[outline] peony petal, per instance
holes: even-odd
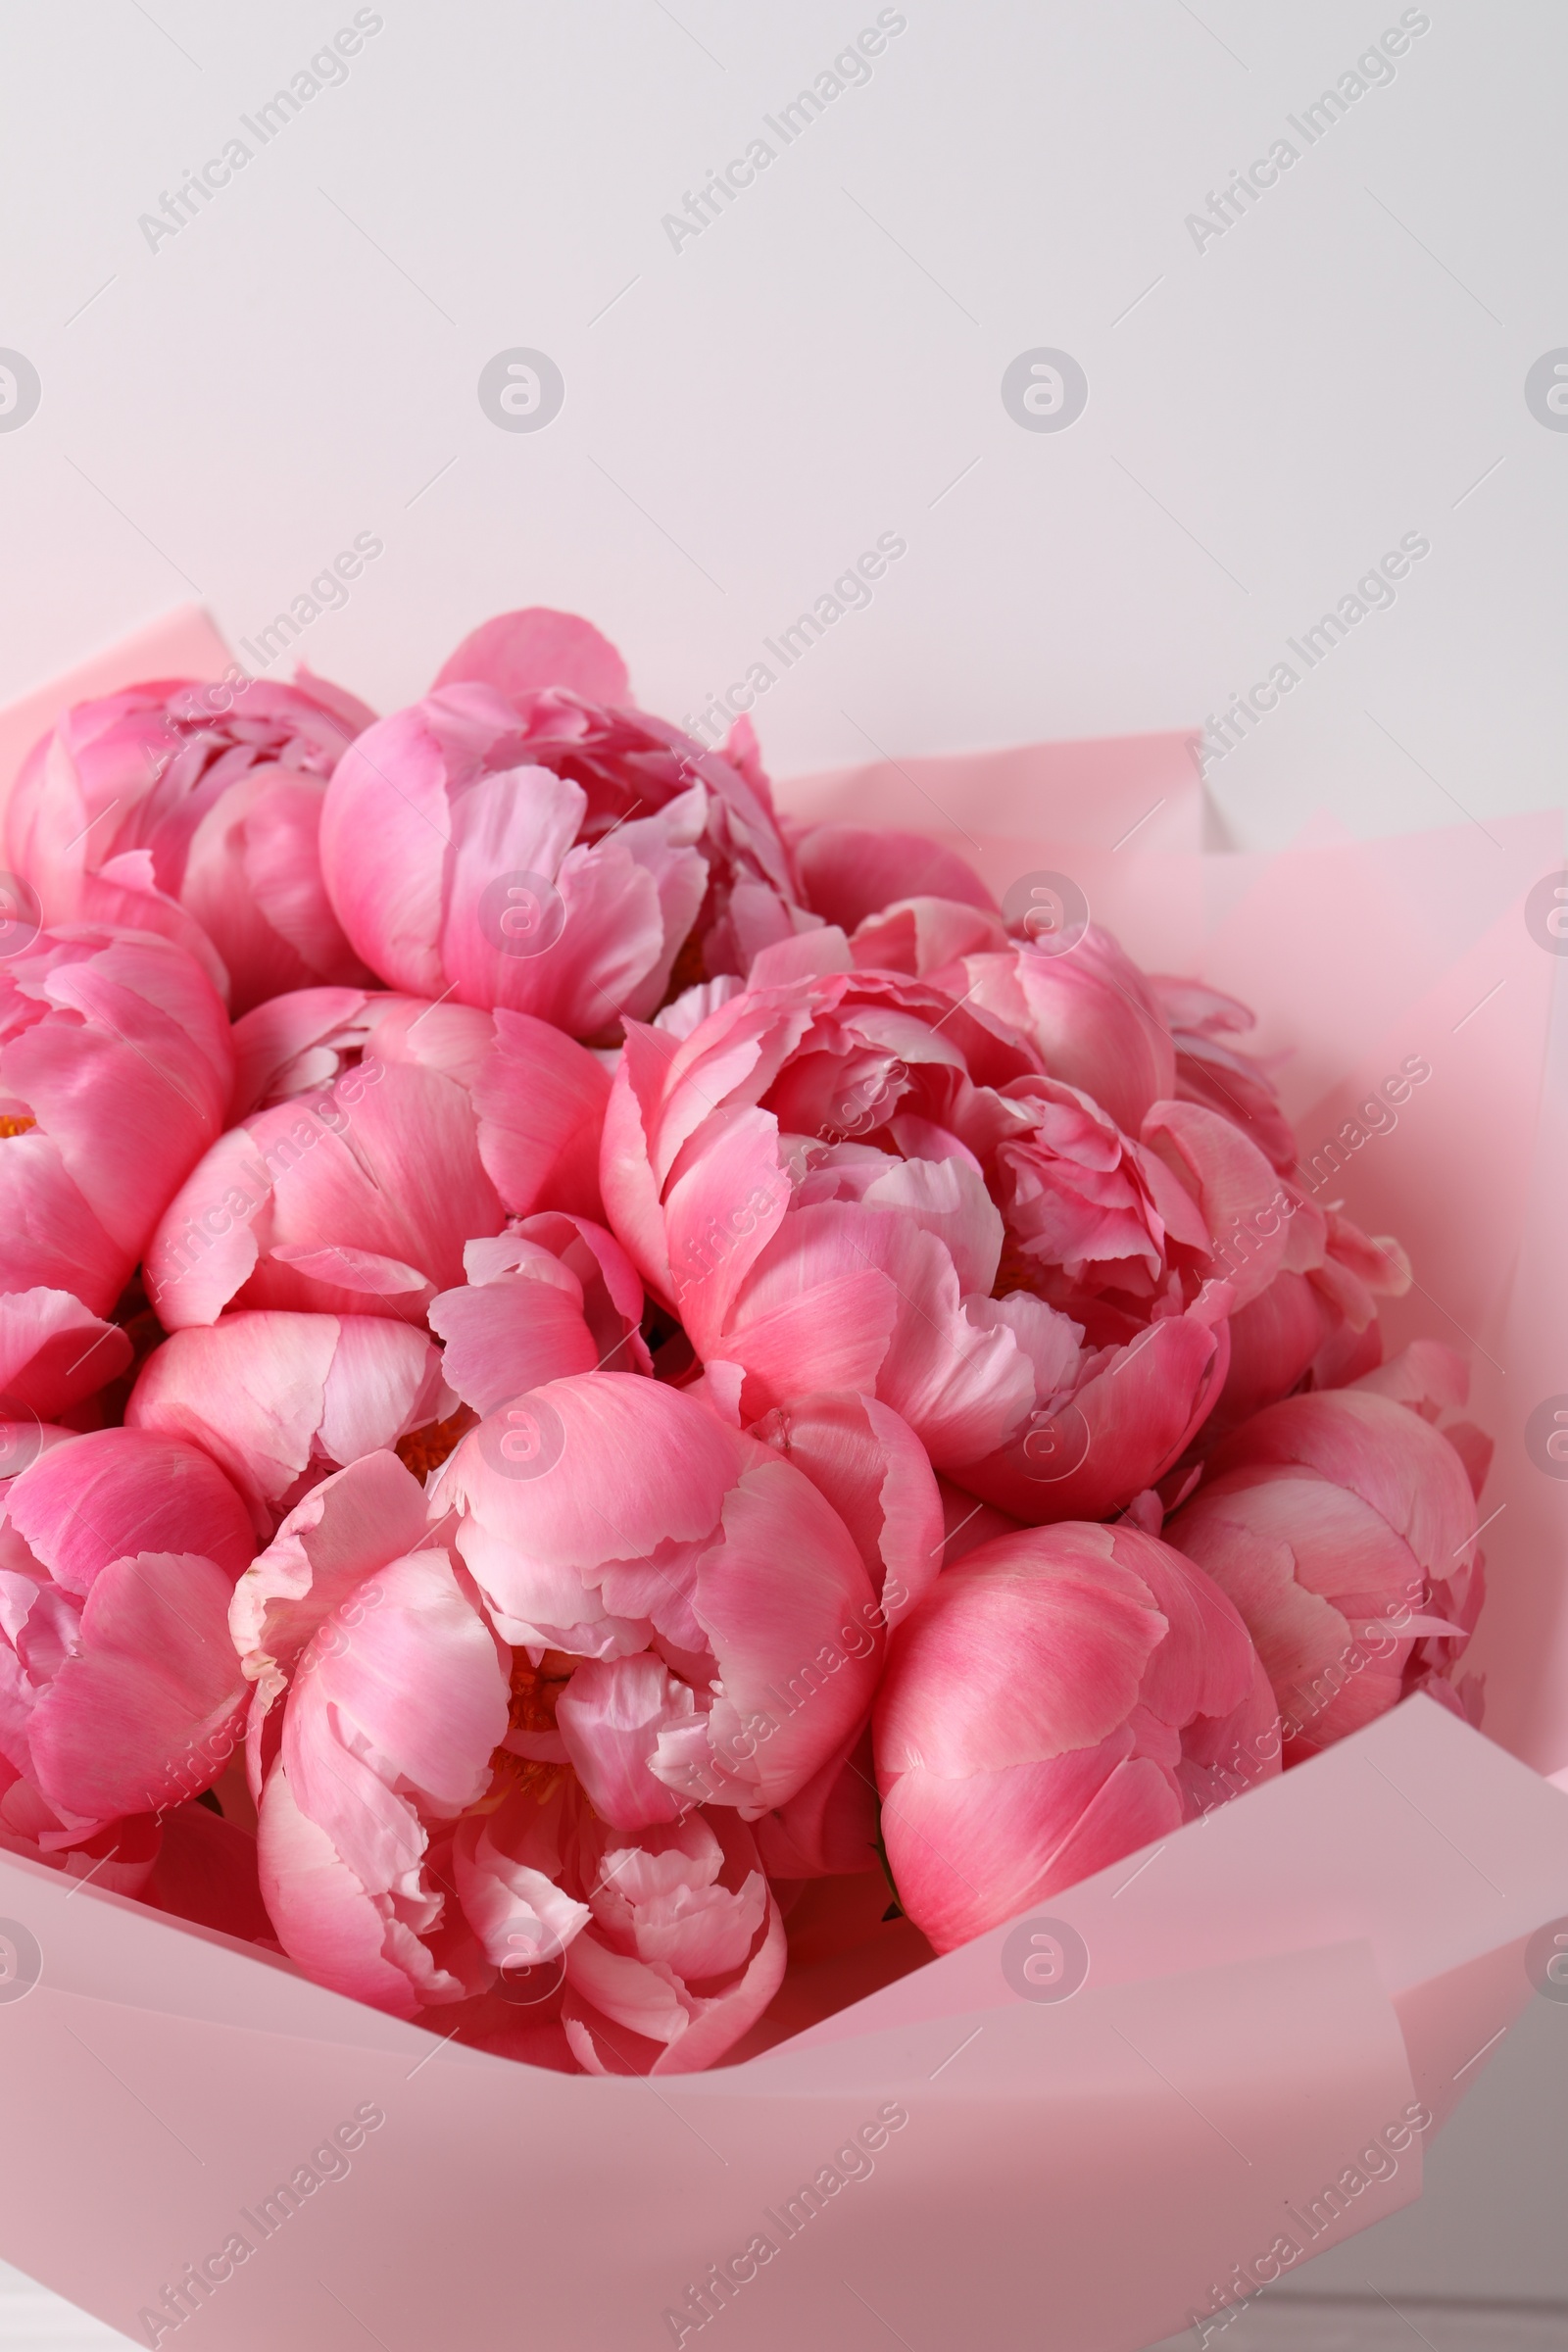
[[[513,700],[548,687],[564,688],[589,702],[625,707],[631,701],[627,671],[617,652],[592,624],[575,615],[544,608],[529,608],[495,615],[466,636],[443,665],[434,682],[436,689],[463,682],[481,682]]]
[[[52,1446],[12,1482],[5,1498],[9,1519],[65,1591],[85,1596],[103,1568],[132,1552],[194,1551],[217,1563],[231,1580],[249,1564],[254,1548],[250,1516],[233,1485],[203,1451],[175,1437],[130,1428],[111,1428],[76,1437],[71,1444]]]
[[[962,858],[920,835],[825,822],[808,828],[795,841],[796,859],[810,906],[830,923],[852,933],[862,920],[901,901],[923,896],[945,899],[994,912],[996,905],[985,886]]]
[[[114,1561],[100,1572],[82,1608],[79,1654],[67,1658],[31,1716],[29,1741],[35,1777],[49,1801],[79,1815],[102,1819],[166,1809],[198,1793],[217,1778],[234,1745],[244,1688],[226,1628],[230,1581],[211,1560],[196,1555],[143,1552]]]

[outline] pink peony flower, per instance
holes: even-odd
[[[407,1444],[412,1466],[424,1460],[441,1425],[458,1410],[459,1401],[443,1375],[441,1352],[423,1333],[403,1322],[368,1315],[337,1316],[271,1311],[222,1315],[215,1324],[178,1331],[147,1356],[125,1407],[125,1425],[183,1438],[205,1449],[244,1494],[264,1543],[298,1500],[324,1477],[363,1454]]]
[[[1102,1349],[1051,1397],[1043,1372],[1034,1423],[988,1463],[954,1467],[955,1478],[1020,1518],[1054,1517],[1065,1508],[1104,1515],[1162,1479],[1195,1441],[1200,1446],[1307,1376],[1324,1387],[1349,1379],[1380,1356],[1373,1291],[1396,1293],[1408,1275],[1396,1245],[1371,1244],[1346,1221],[1323,1213],[1273,1170],[1238,1124],[1195,1102],[1156,1104],[1136,1147],[1088,1113],[1043,1116],[1034,1135],[1002,1146],[999,1156],[1014,1180],[1007,1207],[1019,1277],[1067,1311]],[[1050,1090],[1031,1080],[1005,1090],[1009,1099],[1050,1101]],[[1031,1501],[1032,1486],[1054,1490],[1049,1510]]]
[[[234,1068],[226,1019],[211,984],[184,951],[164,940],[86,927],[39,936],[0,960],[0,1413],[54,1415],[122,1372],[131,1355],[124,1334],[107,1322],[172,1193],[220,1132]]]
[[[632,1375],[604,1373],[551,1382],[485,1421],[464,1441],[434,1483],[430,1510],[458,1512],[456,1545],[501,1636],[512,1645],[561,1653],[571,1669],[545,1747],[518,1751],[544,1761],[570,1761],[601,1818],[626,1830],[676,1818],[691,1802],[731,1804],[751,1819],[788,1802],[858,1728],[868,1707],[881,1652],[878,1606],[862,1557],[843,1521],[800,1469],[674,1390]]]
[[[1173,1830],[1211,1803],[1219,1772],[1256,1780],[1279,1770],[1279,1736],[1273,1694],[1240,1615],[1219,1590],[1169,1545],[1130,1527],[1073,1523],[1024,1531],[988,1542],[947,1570],[893,1642],[873,1722],[883,1836],[902,1905],[940,1952],[956,1947]]]
[[[1031,1358],[992,1298],[1004,1235],[977,1152],[1011,1118],[990,1087],[1034,1070],[1029,1047],[918,981],[852,970],[841,933],[822,931],[762,956],[750,988],[719,1004],[682,1039],[666,1028],[632,1025],[607,1117],[601,1177],[611,1220],[650,1287],[678,1312],[711,1382],[731,1393],[743,1422],[817,1389],[874,1396],[907,1420],[939,1466],[986,1454],[1029,1414],[1036,1392]],[[1018,1319],[1049,1326],[1050,1309],[1025,1299]]]
[[[890,1405],[909,1423],[938,1468],[1019,1520],[1108,1514],[1153,1484],[1183,1452],[1217,1396],[1225,1373],[1227,1313],[1267,1286],[1287,1247],[1275,1172],[1228,1122],[1192,1104],[1158,1103],[1131,1140],[1090,1099],[1043,1075],[1025,1038],[922,981],[848,968],[841,934],[825,931],[762,955],[748,986],[688,1023],[684,1003],[629,1036],[606,1122],[601,1179],[612,1220],[651,1288],[679,1311],[712,1391],[746,1422],[812,1389],[851,1389]]]
[[[998,1145],[1000,1190],[1020,1282],[1079,1324],[1093,1347],[1129,1342],[1160,1314],[1181,1313],[1215,1266],[1215,1239],[1268,1204],[1278,1188],[1267,1165],[1213,1115],[1170,1102],[1145,1120],[1143,1140],[1134,1141],[1089,1097],[1054,1080],[1027,1080],[1008,1090],[1008,1100],[1025,1116]],[[1252,1263],[1238,1264],[1230,1280],[1233,1295],[1264,1287],[1284,1246],[1273,1236],[1260,1274]]]
[[[647,1018],[665,997],[680,958],[683,980],[745,969],[756,950],[808,923],[763,784],[670,726],[632,710],[619,658],[585,621],[538,611],[499,616],[460,647],[425,700],[376,724],[342,759],[328,792],[320,836],[323,872],[345,931],[373,969],[399,990],[538,1015],[584,1039],[614,1039],[622,1014]]]
[[[609,1080],[598,1059],[560,1031],[523,1014],[316,990],[258,1008],[245,1051],[246,1082],[268,1101],[220,1139],[170,1204],[146,1252],[148,1292],[167,1329],[213,1322],[229,1306],[341,1314],[376,1314],[420,1323],[434,1295],[463,1283],[465,1243],[500,1232],[508,1217],[549,1208],[593,1216],[601,1212],[595,1159]]]
[[[79,1853],[104,1863],[94,1880],[129,1893],[145,1882],[159,1854],[158,1818],[213,1784],[233,1748],[244,1690],[225,1623],[231,1589],[253,1551],[249,1517],[239,1495],[216,1464],[191,1445],[148,1432],[115,1429],[78,1437],[37,1432],[30,1459],[0,1494],[0,1843],[48,1861]]]
[[[228,1622],[245,1679],[253,1687],[246,1741],[252,1788],[258,1802],[261,1890],[284,1950],[320,1983],[402,2016],[467,1998],[494,1979],[461,1914],[449,1921],[438,1870],[457,1820],[489,1789],[491,1754],[508,1728],[508,1688],[503,1649],[465,1589],[441,1530],[428,1528],[423,1490],[391,1452],[373,1452],[323,1481],[295,1509],[235,1589]]]
[[[454,1522],[389,1453],[375,1453],[326,1480],[298,1507],[239,1585],[231,1611],[233,1638],[254,1690],[247,1753],[260,1801],[260,1885],[284,1949],[320,1982],[405,2017],[428,2008],[462,2009],[458,2031],[543,2063],[598,2071],[671,2071],[710,2063],[756,2020],[783,1973],[783,1933],[749,1833],[731,1810],[703,1813],[683,1805],[628,1833],[589,1806],[556,1727],[577,1662],[512,1649],[498,1635],[453,1551]],[[600,1717],[598,1746],[608,1774],[629,1735],[623,1718]],[[592,1694],[576,1710],[576,1751],[596,1711]],[[556,1384],[557,1396],[600,1382]]]
[[[1298,1762],[1369,1722],[1418,1687],[1456,1712],[1479,1711],[1479,1691],[1455,1693],[1451,1674],[1469,1640],[1485,1592],[1474,1495],[1460,1452],[1414,1408],[1366,1384],[1279,1401],[1253,1417],[1217,1448],[1202,1486],[1166,1525],[1165,1535],[1212,1577],[1246,1621],[1275,1690],[1283,1720],[1286,1763]],[[1463,1395],[1464,1369],[1452,1352],[1426,1343],[1424,1356],[1446,1359],[1450,1394]],[[1371,1378],[1399,1387],[1404,1366],[1397,1360]]]
[[[318,865],[318,835],[326,781],[342,753],[375,714],[342,690],[303,674],[294,687],[259,681],[157,681],[74,707],[24,762],[9,804],[7,841],[11,865],[38,893],[46,922],[115,924],[167,936],[191,952],[236,1013],[272,995],[320,981],[352,982],[365,976],[328,904]]]

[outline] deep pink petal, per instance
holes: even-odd
[[[984,884],[960,857],[919,835],[835,823],[813,825],[796,840],[796,858],[810,906],[827,920],[852,934],[860,921],[896,902],[921,896],[942,898],[995,912],[995,903]]]
[[[132,1345],[122,1329],[100,1320],[67,1291],[40,1288],[0,1293],[0,1415],[50,1417],[118,1378],[131,1362]]]
[[[72,1812],[101,1819],[166,1809],[198,1793],[218,1777],[234,1745],[244,1687],[226,1628],[230,1581],[210,1558],[144,1551],[113,1561],[97,1576],[82,1610],[79,1654],[66,1660],[31,1717],[29,1742],[37,1782],[50,1800]]]
[[[6,1513],[64,1589],[84,1596],[107,1564],[136,1552],[189,1551],[215,1561],[232,1580],[249,1564],[254,1546],[250,1516],[235,1487],[204,1452],[179,1438],[138,1429],[110,1428],[51,1447],[13,1482],[6,1495]]]

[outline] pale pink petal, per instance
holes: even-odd
[[[493,1819],[466,1818],[454,1845],[454,1882],[466,1917],[474,1930],[489,1961],[499,1970],[520,1972],[556,1962],[591,1917],[587,1904],[568,1895],[543,1869],[513,1856],[492,1837]]]
[[[442,715],[428,706],[417,706],[379,721],[343,754],[324,800],[318,843],[323,876],[336,915],[355,951],[385,983],[418,997],[439,998],[445,989],[438,945],[444,858],[452,828],[446,760],[436,730]],[[499,697],[485,697],[503,727],[512,716]],[[472,696],[482,688],[449,690]]]
[[[487,1285],[444,1292],[431,1300],[428,1311],[431,1326],[445,1344],[445,1376],[462,1399],[481,1415],[493,1412],[505,1402],[551,1380],[595,1369],[599,1355],[578,1302],[554,1285],[519,1274]]]
[[[443,665],[434,682],[436,689],[463,682],[482,683],[513,699],[549,687],[564,688],[591,702],[622,707],[630,702],[630,688],[625,666],[616,651],[592,624],[575,615],[544,608],[529,608],[495,615],[466,636]]]
[[[490,1757],[507,1729],[507,1687],[495,1638],[458,1584],[447,1552],[431,1548],[393,1561],[360,1584],[351,1625],[344,1614],[318,1630],[300,1661],[284,1724],[283,1753],[297,1800],[331,1837],[338,1851],[368,1886],[393,1886],[417,1861],[410,1840],[423,1841],[405,1797],[437,1817],[453,1818],[484,1793],[490,1779]],[[377,1790],[396,1789],[402,1812],[388,1811]]]
[[[326,1381],[342,1325],[333,1317],[243,1313],[176,1334],[146,1358],[125,1407],[125,1425],[185,1438],[205,1448],[255,1505],[268,1505],[283,1494],[305,1469],[322,1414]]]
[[[599,1185],[600,1131],[611,1090],[609,1075],[593,1054],[560,1030],[525,1013],[500,1009],[495,1016],[495,1050],[473,1087],[481,1159],[509,1214],[522,1218],[544,1207],[596,1218],[603,1215]]]
[[[234,1589],[229,1617],[231,1639],[247,1679],[256,1684],[264,1711],[281,1691],[285,1678],[317,1632],[340,1611],[347,1625],[359,1588],[390,1561],[417,1550],[426,1539],[427,1506],[423,1489],[393,1452],[369,1453],[320,1483],[290,1512],[270,1545],[255,1558]]]
[[[569,1759],[597,1815],[615,1829],[629,1830],[678,1818],[683,1800],[654,1776],[649,1766],[664,1727],[692,1714],[692,1694],[654,1654],[645,1653],[613,1660],[587,1661],[578,1667],[559,1700],[557,1720]]]

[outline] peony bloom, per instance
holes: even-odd
[[[508,1728],[508,1687],[502,1647],[465,1591],[440,1530],[429,1530],[421,1485],[390,1452],[373,1452],[325,1480],[304,1498],[237,1585],[230,1609],[230,1633],[252,1694],[246,1742],[252,1791],[258,1802],[261,1890],[284,1950],[320,1983],[403,2016],[468,1997],[494,1981],[470,1930],[444,1918],[445,1898],[435,1870],[446,1857],[453,1824],[489,1789],[491,1754]]]
[[[1322,1213],[1269,1164],[1238,1124],[1196,1102],[1160,1102],[1147,1115],[1136,1147],[1080,1097],[1075,1110],[1035,1080],[1006,1089],[1009,1099],[1042,1105],[1035,1133],[1000,1147],[1013,1191],[1003,1190],[1019,1278],[1068,1313],[1102,1350],[1053,1398],[1043,1378],[1033,1426],[988,1463],[954,1467],[958,1481],[1020,1518],[1054,1517],[1064,1508],[1103,1515],[1161,1479],[1195,1442],[1199,1446],[1307,1376],[1324,1386],[1347,1380],[1379,1357],[1374,1292],[1397,1292],[1404,1267],[1396,1246],[1370,1243],[1345,1220]],[[1039,1482],[1055,1490],[1049,1512],[1029,1500]]]
[[[0,1500],[0,1843],[48,1861],[81,1852],[97,1883],[135,1892],[158,1859],[160,1817],[213,1784],[233,1746],[244,1690],[225,1622],[231,1589],[252,1553],[251,1522],[239,1495],[215,1463],[179,1439],[116,1428],[78,1437],[38,1432],[28,1464],[7,1483]]]
[[[227,1307],[390,1316],[420,1324],[434,1295],[462,1284],[464,1244],[542,1208],[599,1214],[596,1146],[610,1082],[598,1059],[557,1029],[523,1014],[333,991],[311,991],[259,1007],[244,1041],[246,1082],[265,1100],[208,1152],[168,1207],[146,1253],[148,1292],[166,1328],[213,1322]]]
[[[1093,1347],[1129,1342],[1161,1314],[1181,1313],[1215,1266],[1216,1239],[1268,1205],[1278,1188],[1265,1163],[1211,1114],[1170,1102],[1146,1118],[1141,1140],[1133,1140],[1088,1096],[1054,1080],[1024,1080],[1006,1092],[1021,1118],[997,1146],[999,1186],[1019,1283],[1078,1323]],[[1264,1287],[1284,1244],[1271,1236],[1261,1273],[1250,1262],[1226,1271],[1233,1295]]]
[[[55,1415],[124,1370],[131,1352],[124,1334],[107,1322],[172,1193],[220,1131],[233,1068],[227,1022],[212,985],[183,950],[162,939],[85,928],[38,935],[30,945],[0,959],[0,1413]]]
[[[245,1496],[263,1542],[307,1492],[328,1474],[371,1451],[400,1446],[419,1460],[437,1429],[460,1405],[443,1373],[441,1352],[423,1333],[407,1323],[369,1315],[347,1316],[263,1311],[222,1315],[215,1324],[178,1330],[145,1359],[125,1407],[125,1425],[188,1439],[212,1456]]]
[[[973,908],[928,899],[894,906],[862,922],[852,941],[857,963],[910,970],[1029,1038],[1050,1076],[1092,1097],[1122,1128],[1134,1135],[1154,1103],[1178,1093],[1176,1052],[1153,987],[1107,930],[1089,922],[1070,947],[1057,952],[1030,938],[1009,939],[997,919],[983,936]]]
[[[758,949],[808,924],[763,783],[661,721],[631,710],[624,668],[598,632],[570,616],[535,611],[499,616],[459,648],[426,699],[373,726],[342,759],[327,794],[321,831],[321,862],[334,906],[354,946],[389,984],[414,994],[534,1014],[583,1039],[614,1039],[622,1013],[646,1019],[670,991],[679,958],[681,981],[744,970]]]
[[[977,1152],[1023,1115],[1006,1112],[992,1089],[1036,1067],[1027,1045],[919,981],[851,969],[842,933],[825,930],[763,954],[749,988],[721,1003],[682,1038],[670,1026],[631,1027],[607,1116],[601,1175],[610,1219],[651,1288],[678,1312],[712,1385],[730,1396],[743,1423],[812,1390],[847,1390],[877,1397],[908,1422],[939,1466],[986,1454],[1030,1413],[1037,1386],[1029,1353],[993,1297],[1004,1233]],[[1046,1335],[1051,1310],[1026,1298],[1016,1318]]]
[[[1219,1773],[1252,1781],[1278,1771],[1279,1734],[1270,1686],[1236,1608],[1176,1550],[1133,1527],[1066,1523],[997,1538],[945,1571],[893,1642],[873,1721],[887,1858],[905,1910],[940,1952],[954,1948],[1172,1831],[1210,1803]]]
[[[9,806],[7,841],[11,865],[39,894],[46,922],[100,922],[162,934],[188,949],[237,1014],[271,995],[322,981],[353,982],[366,976],[331,910],[318,868],[318,836],[326,782],[341,755],[375,714],[342,690],[304,674],[298,683],[157,681],[74,707],[35,748],[19,775]]]
[[[429,1508],[459,1514],[455,1544],[501,1637],[515,1647],[556,1654],[564,1681],[538,1744],[517,1749],[538,1761],[570,1762],[601,1819],[627,1830],[675,1819],[692,1803],[734,1805],[749,1820],[784,1805],[858,1730],[868,1709],[881,1652],[880,1610],[861,1553],[845,1523],[803,1471],[677,1391],[631,1374],[602,1373],[551,1382],[489,1418],[466,1437],[436,1479]]]
[[[851,1389],[889,1405],[910,1424],[938,1469],[1019,1520],[1108,1514],[1153,1484],[1183,1452],[1213,1403],[1226,1372],[1226,1315],[1267,1286],[1287,1245],[1274,1171],[1230,1124],[1194,1104],[1158,1103],[1129,1139],[1091,1099],[1042,1074],[1028,1040],[925,982],[849,966],[842,934],[825,930],[762,955],[748,986],[689,1023],[683,1003],[652,1028],[631,1028],[605,1127],[602,1183],[612,1221],[651,1288],[679,1311],[713,1392],[747,1423],[813,1389]]]
[[[765,2008],[783,1972],[783,1932],[746,1827],[728,1807],[709,1814],[682,1803],[628,1831],[589,1804],[555,1723],[570,1695],[572,1662],[510,1647],[480,1605],[453,1548],[457,1523],[385,1452],[367,1456],[314,1490],[240,1583],[231,1611],[233,1638],[254,1688],[248,1749],[259,1803],[261,1889],[284,1949],[321,1983],[408,2018],[433,2007],[459,2011],[457,2031],[543,2063],[591,2071],[676,2071],[712,2062]],[[629,1743],[625,1711],[596,1725],[605,1757]],[[573,1750],[594,1736],[595,1693],[574,1711]]]
[[[1451,1670],[1465,1649],[1485,1593],[1472,1487],[1459,1451],[1413,1406],[1362,1385],[1289,1398],[1258,1413],[1217,1448],[1200,1490],[1166,1523],[1165,1537],[1199,1563],[1233,1602],[1250,1631],[1282,1710],[1286,1762],[1299,1761],[1366,1724],[1418,1687],[1458,1713],[1468,1710],[1451,1685]],[[1464,1374],[1457,1358],[1428,1342],[1420,1356],[1436,1363],[1448,1396],[1463,1396]],[[1400,1392],[1404,1365],[1397,1359],[1371,1379]]]

